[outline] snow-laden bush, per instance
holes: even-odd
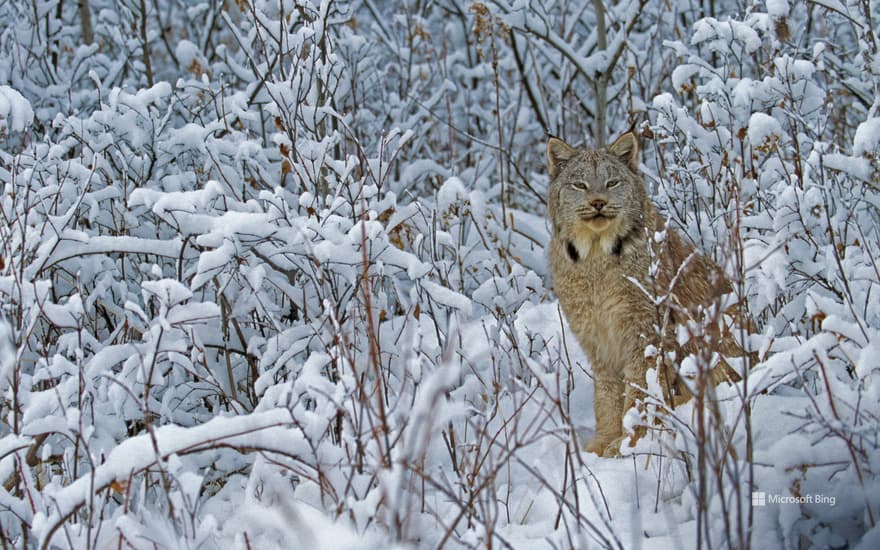
[[[513,457],[529,448],[553,449],[557,461],[569,450],[561,398],[569,377],[547,376],[560,361],[559,349],[546,346],[560,331],[555,308],[534,316],[549,327],[515,326],[516,313],[545,299],[541,246],[548,236],[540,218],[498,207],[496,191],[467,190],[459,178],[449,178],[436,192],[414,201],[399,178],[422,174],[427,159],[400,157],[415,132],[393,130],[374,140],[362,140],[335,106],[349,99],[347,67],[336,53],[357,41],[341,25],[327,38],[333,15],[315,8],[282,46],[263,43],[256,25],[238,39],[297,60],[289,72],[265,73],[263,81],[243,92],[206,78],[162,82],[134,91],[115,88],[93,92],[95,108],[54,118],[52,141],[32,141],[22,152],[5,157],[1,295],[12,359],[4,364],[4,536],[27,546],[154,545],[287,547],[291,538],[308,537],[332,546],[306,519],[319,510],[355,533],[373,532],[376,541],[493,540],[495,527],[529,515],[529,493],[515,481],[518,474],[555,488],[555,474],[533,475],[535,463],[517,464]],[[509,508],[503,514],[496,504],[502,492]],[[278,16],[263,5],[258,17]]]
[[[689,45],[678,41],[668,43],[680,61],[672,76],[676,89],[653,98],[651,132],[656,147],[658,195],[671,219],[727,268],[743,310],[761,327],[749,345],[763,360],[715,411],[675,411],[682,423],[684,414],[705,414],[709,424],[721,417],[739,452],[739,460],[719,459],[717,442],[705,434],[680,430],[692,453],[715,464],[715,474],[693,486],[706,541],[752,538],[770,536],[786,547],[797,547],[807,540],[818,546],[852,544],[880,519],[877,470],[880,439],[878,379],[880,212],[877,146],[872,128],[877,104],[851,105],[851,96],[872,97],[880,82],[873,31],[865,27],[871,16],[854,5],[847,9],[851,18],[824,40],[798,31],[796,20],[831,27],[838,18],[822,23],[814,10],[782,16],[755,12],[741,19],[707,18],[697,23]],[[753,491],[801,498],[800,507],[777,506],[771,515],[756,514],[748,501]],[[745,481],[752,487],[717,499],[708,485],[734,486]],[[794,31],[793,46],[786,45],[780,26]],[[729,517],[723,530],[713,526],[719,517]],[[837,501],[832,513],[823,497]],[[842,77],[853,70],[860,80]],[[849,51],[844,44],[859,44]]]

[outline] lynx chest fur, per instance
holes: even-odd
[[[644,320],[650,320],[652,312],[645,294],[631,279],[642,279],[636,276],[639,267],[630,254],[617,255],[600,252],[583,257],[578,256],[576,245],[557,238],[550,245],[550,264],[554,279],[554,288],[563,310],[578,340],[589,356],[595,369],[619,365],[639,346],[643,349],[645,345],[644,335],[634,333],[632,328],[644,325]]]

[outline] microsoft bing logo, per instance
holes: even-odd
[[[762,491],[752,492],[752,507],[761,506],[766,506],[766,493]]]
[[[796,504],[800,505],[807,504],[822,504],[832,506],[836,505],[837,495],[813,494],[800,494],[794,495],[775,493],[768,494],[763,491],[755,491],[751,493],[752,498],[751,502],[753,507],[763,507],[769,504]]]

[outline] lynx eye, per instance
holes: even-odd
[[[606,189],[612,189],[620,185],[621,181],[622,180],[616,179],[610,179],[606,181]]]
[[[586,183],[580,182],[576,182],[571,184],[571,187],[578,190],[587,190],[589,189]]]

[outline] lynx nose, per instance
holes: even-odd
[[[595,199],[590,202],[591,206],[598,211],[600,211],[606,206],[607,202],[607,201],[600,199]]]

